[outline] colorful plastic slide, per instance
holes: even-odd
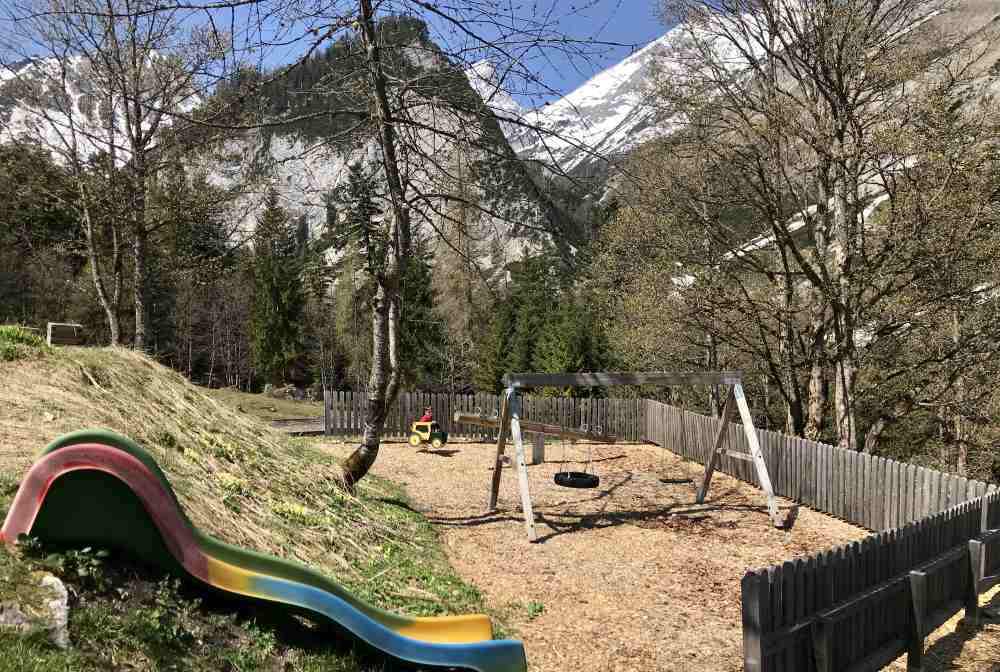
[[[95,545],[119,549],[170,572],[188,576],[208,588],[326,620],[398,662],[427,669],[458,669],[479,672],[525,672],[527,663],[521,642],[492,639],[492,626],[487,616],[410,617],[381,610],[359,599],[336,582],[305,566],[222,543],[196,529],[187,517],[167,479],[150,455],[126,438],[104,431],[81,431],[61,437],[47,447],[22,482],[0,533],[0,541],[13,544],[22,533],[50,542]]]

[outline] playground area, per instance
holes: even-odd
[[[404,443],[386,444],[374,472],[404,485],[415,506],[440,529],[449,558],[460,574],[483,591],[489,606],[506,617],[524,641],[531,671],[742,670],[740,579],[746,569],[783,561],[866,536],[864,530],[812,511],[800,508],[791,534],[773,527],[761,491],[719,472],[704,505],[693,505],[695,490],[692,480],[700,478],[705,469],[657,447],[644,445],[589,445],[593,468],[602,478],[599,488],[588,490],[561,489],[552,482],[566,451],[566,467],[582,468],[587,459],[588,444],[549,443],[546,463],[528,467],[538,542],[526,541],[515,469],[506,466],[496,513],[485,514],[496,444],[452,441],[443,450],[418,452]],[[335,454],[345,454],[354,444],[327,443]],[[782,513],[787,515],[792,503],[779,499]]]

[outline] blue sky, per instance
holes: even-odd
[[[667,29],[657,15],[656,9],[659,3],[655,0],[598,0],[595,7],[586,9],[581,13],[562,22],[563,28],[568,35],[582,38],[591,37],[604,41],[636,45],[635,50],[664,34]],[[633,47],[608,47],[605,53],[591,63],[573,63],[554,54],[552,65],[546,67],[539,73],[547,84],[567,94],[595,73],[619,62],[633,52]],[[562,0],[568,4],[572,4],[570,0]]]
[[[570,38],[615,43],[619,46],[587,46],[588,58],[573,57],[557,49],[548,49],[525,56],[526,68],[535,73],[544,86],[521,82],[510,87],[523,106],[535,107],[571,91],[596,73],[619,62],[632,52],[665,33],[666,28],[657,16],[658,0],[493,0],[471,0],[467,5],[461,0],[451,0],[444,5],[457,12],[476,12],[469,7],[496,7],[498,12],[521,16],[533,16],[532,11],[549,17],[553,31]],[[215,10],[210,12],[223,30],[233,25],[244,44],[270,38],[279,42],[264,49],[241,53],[241,58],[248,57],[262,66],[270,68],[293,61],[301,55],[304,44],[311,43],[310,36],[301,30],[304,24],[295,21],[279,30],[275,14],[259,17],[265,36],[256,31],[244,32],[251,25],[258,7],[254,5],[233,11]],[[47,55],[29,42],[18,44],[19,40],[13,37],[11,46],[0,38],[0,61],[11,61],[27,55]],[[414,8],[405,0],[382,0],[383,10],[393,14],[393,8]],[[353,4],[329,0],[330,12],[334,15]],[[0,11],[0,31],[8,32],[7,17]],[[191,18],[199,23],[204,21],[205,13],[191,11]],[[490,37],[488,22],[477,24],[477,29]],[[322,25],[321,10],[308,25]],[[435,26],[432,16],[424,16],[430,21],[432,34],[444,26]],[[469,63],[482,57],[473,52],[465,55]],[[449,40],[444,31],[434,36],[439,42]],[[281,38],[293,36],[288,42]]]
[[[538,76],[544,86],[538,86],[523,79],[515,83],[507,82],[511,93],[526,107],[535,107],[571,91],[596,73],[617,63],[642,46],[664,34],[667,30],[657,15],[658,0],[493,0],[472,0],[463,4],[462,0],[441,3],[448,13],[470,19],[469,27],[479,35],[495,40],[497,33],[490,25],[490,19],[475,20],[484,6],[501,18],[508,16],[512,24],[525,27],[521,20],[544,16],[550,32],[576,40],[615,43],[607,46],[589,45],[582,48],[589,54],[584,58],[553,48],[522,53],[525,67]],[[466,33],[435,17],[432,13],[421,9],[420,14],[430,25],[432,38],[452,54],[460,54],[467,65],[484,57],[495,62],[505,59],[475,49],[480,43],[470,40]],[[308,37],[301,37],[282,47],[276,47],[261,55],[263,63],[269,67],[292,61],[300,55],[303,44],[309,42]],[[382,0],[380,10],[389,14],[415,10],[415,5],[403,0]],[[265,22],[272,28],[274,22]]]

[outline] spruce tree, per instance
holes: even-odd
[[[555,306],[553,281],[549,272],[549,265],[544,257],[525,257],[519,270],[513,274],[514,288],[511,297],[515,312],[515,322],[507,357],[505,362],[509,372],[526,372],[536,370],[535,359],[535,347],[543,329],[548,315]]]
[[[548,373],[594,371],[606,370],[609,363],[607,340],[600,323],[593,310],[583,298],[577,297],[567,290],[560,295],[558,307],[550,313],[535,347],[534,363],[538,371]],[[602,391],[585,388],[572,388],[558,389],[544,389],[545,394],[588,396],[600,395]]]
[[[298,226],[281,206],[276,192],[272,190],[267,195],[263,211],[258,221],[255,239],[254,262],[255,296],[252,331],[254,360],[261,376],[276,385],[281,384],[287,380],[293,364],[302,353],[301,328],[305,298],[301,282],[302,256],[298,239]]]
[[[508,299],[501,299],[494,306],[490,314],[482,314],[482,321],[486,326],[484,337],[476,352],[476,366],[473,376],[473,383],[477,389],[492,393],[499,393],[501,389],[501,379],[506,371],[506,363],[513,334],[515,313],[512,302]]]
[[[338,311],[337,325],[343,342],[356,344],[350,365],[355,370],[360,384],[370,366],[370,321],[367,317],[367,304],[375,289],[375,276],[383,270],[379,266],[385,258],[386,241],[379,220],[383,213],[377,179],[363,164],[352,164],[349,169],[347,180],[328,197],[327,239],[330,246],[339,253],[340,259],[335,268]],[[429,241],[416,235],[413,241],[413,256],[401,281],[400,356],[403,380],[409,386],[428,387],[440,381],[440,372],[444,366],[446,332],[443,320],[436,309],[436,293],[432,287],[433,259]]]
[[[411,386],[427,387],[428,383],[443,382],[442,373],[444,367],[447,335],[444,321],[437,309],[437,294],[432,287],[433,261],[428,241],[418,237],[414,242],[414,255],[403,279],[400,348],[405,377]]]

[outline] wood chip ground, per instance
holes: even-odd
[[[415,506],[439,526],[451,561],[462,576],[482,590],[492,608],[505,615],[525,643],[531,672],[741,671],[742,667],[740,580],[744,572],[864,537],[865,531],[824,515],[801,508],[791,533],[772,528],[760,491],[718,472],[705,505],[694,505],[694,483],[704,468],[651,445],[591,445],[593,465],[602,482],[596,490],[570,490],[553,484],[565,447],[549,443],[546,464],[528,467],[540,542],[531,545],[525,538],[515,469],[505,467],[498,512],[485,513],[496,445],[453,442],[440,451],[417,452],[405,444],[386,444],[374,472],[405,485]],[[566,447],[566,470],[583,470],[587,446]],[[784,514],[793,503],[781,500]]]

